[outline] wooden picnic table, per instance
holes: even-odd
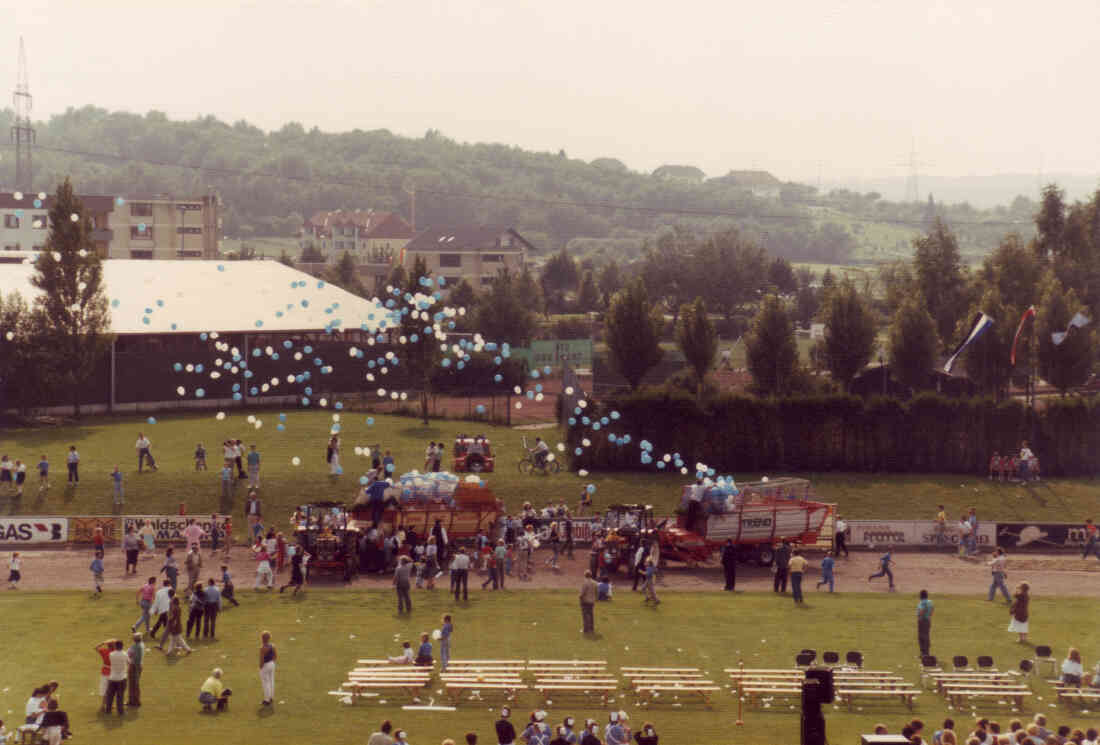
[[[897,696],[912,710],[914,697],[920,694],[922,690],[906,685],[884,687],[840,687],[835,689],[835,693],[842,702],[846,703],[849,711],[851,711],[854,698],[861,697],[889,698]]]

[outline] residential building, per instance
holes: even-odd
[[[31,252],[44,250],[49,226],[49,210],[54,206],[54,195],[45,193],[29,194],[6,192],[0,194],[0,214],[2,218],[0,225],[0,252],[11,255],[15,252]],[[111,241],[111,232],[108,223],[114,200],[109,196],[79,196],[87,217],[92,220],[93,228],[92,237],[98,253],[105,258]]]
[[[113,233],[108,258],[151,259],[216,259],[219,254],[219,202],[217,196],[212,195],[193,198],[176,198],[165,195],[117,198],[109,226]]]
[[[101,195],[79,195],[86,216],[92,223],[92,239],[99,257],[115,259],[138,259],[217,258],[219,221],[217,196],[206,196],[194,199],[176,199],[162,195],[131,199]],[[39,251],[44,249],[49,226],[48,214],[54,203],[53,194],[0,193],[0,252]]]
[[[418,258],[423,258],[432,276],[443,276],[448,286],[453,286],[465,278],[476,291],[488,286],[501,270],[508,270],[514,274],[522,271],[529,252],[535,248],[514,229],[497,226],[469,225],[456,227],[430,228],[419,232],[405,247],[401,262],[406,269],[411,269]]]
[[[313,274],[320,274],[325,267],[339,262],[345,253],[349,254],[358,266],[362,281],[369,288],[387,280],[402,250],[415,233],[411,225],[394,211],[352,210],[319,211],[303,223],[299,244],[303,258],[311,258],[320,260],[299,263],[298,268]]]

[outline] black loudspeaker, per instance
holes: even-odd
[[[818,668],[805,670],[805,677],[806,681],[816,681],[819,685],[815,687],[817,692],[819,703],[833,703],[835,696],[833,670],[825,668],[819,669]]]
[[[826,745],[825,724],[824,718],[821,712],[821,704],[820,697],[825,693],[821,689],[822,685],[818,680],[808,679],[803,683],[802,693],[801,736],[800,745]]]

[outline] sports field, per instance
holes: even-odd
[[[353,453],[356,446],[389,448],[396,459],[396,474],[423,468],[426,443],[441,440],[449,447],[458,432],[486,434],[498,457],[496,472],[485,476],[490,488],[513,510],[529,500],[537,506],[561,500],[575,506],[586,483],[598,487],[593,499],[597,509],[618,502],[646,502],[668,515],[679,503],[680,489],[688,477],[652,471],[593,473],[582,478],[568,471],[568,456],[554,448],[567,468],[555,476],[521,475],[515,466],[522,452],[521,438],[541,435],[554,447],[562,438],[557,428],[533,431],[451,420],[436,420],[426,427],[411,419],[397,416],[367,415],[362,413],[286,410],[285,431],[277,431],[280,410],[229,411],[225,420],[216,420],[214,413],[161,415],[152,426],[145,417],[87,418],[77,425],[0,431],[0,453],[29,462],[27,486],[22,500],[13,499],[10,491],[0,491],[0,514],[111,514],[112,506],[111,470],[118,463],[124,472],[125,513],[175,514],[182,502],[193,515],[219,510],[242,514],[246,488],[242,483],[229,503],[222,504],[218,471],[222,440],[232,437],[257,446],[262,456],[261,495],[266,509],[289,515],[299,503],[324,499],[351,501],[370,459]],[[1095,508],[1095,484],[1083,479],[1058,480],[1026,486],[990,482],[981,475],[807,473],[822,500],[839,503],[841,512],[851,518],[931,519],[942,502],[952,516],[974,505],[982,519],[1080,521]],[[323,457],[334,413],[340,415],[344,476],[331,477]],[[160,471],[138,474],[134,444],[140,430],[150,438]],[[78,488],[66,487],[64,457],[71,443],[81,454],[81,481]],[[39,494],[35,466],[43,453],[49,457],[52,473],[50,490]],[[210,471],[195,473],[192,455],[198,442],[205,443]],[[739,481],[753,480],[767,474],[733,472]],[[263,423],[259,430],[246,420],[253,415]],[[727,464],[710,464],[724,474]]]
[[[863,651],[867,669],[892,670],[918,685],[913,595],[809,595],[806,607],[794,609],[788,595],[667,592],[659,608],[642,607],[640,596],[625,591],[596,609],[596,636],[582,637],[575,593],[528,591],[476,594],[468,604],[454,604],[444,592],[415,592],[412,619],[397,618],[390,591],[357,592],[315,588],[298,597],[240,592],[242,605],[221,614],[217,642],[193,642],[194,654],[170,661],[151,649],[142,679],[143,706],[121,718],[97,714],[99,657],[91,647],[108,636],[126,634],[137,612],[130,593],[110,593],[96,600],[83,593],[9,592],[0,597],[4,629],[0,667],[0,708],[7,723],[15,722],[32,687],[49,680],[61,681],[60,698],[80,742],[131,744],[196,742],[361,743],[384,717],[407,729],[411,743],[435,743],[473,730],[489,743],[500,700],[461,701],[456,712],[404,712],[404,693],[350,706],[325,693],[339,685],[358,658],[397,654],[398,641],[438,628],[441,613],[454,614],[453,658],[604,659],[615,674],[621,665],[700,667],[724,687],[711,706],[666,695],[650,707],[640,707],[635,696],[623,690],[609,708],[626,710],[635,729],[651,720],[665,743],[797,743],[799,720],[791,699],[745,709],[743,728],[734,728],[738,708],[722,669],[744,660],[746,667],[790,667],[799,649]],[[1013,668],[1034,651],[1006,632],[1006,609],[975,597],[936,597],[931,650],[941,656],[991,654],[1001,669]],[[936,724],[946,715],[966,722],[970,711],[950,711],[942,696],[928,689],[918,699],[912,715],[898,701],[867,702],[855,711],[825,707],[830,742],[850,743],[881,720],[895,733],[911,715]],[[1094,599],[1036,599],[1032,606],[1032,637],[1062,652],[1071,644],[1093,653],[1100,643],[1092,618]],[[518,718],[535,708],[547,708],[552,725],[567,715],[606,721],[607,708],[581,697],[546,702],[529,690],[514,705]],[[257,668],[258,632],[270,629],[279,653],[275,709],[262,710]],[[199,715],[198,688],[214,666],[221,666],[234,695],[229,713]],[[1048,683],[1036,678],[1032,700],[1022,714],[1044,711],[1056,722],[1088,727],[1095,718],[1050,707],[1055,700]],[[1004,724],[1019,715],[994,701],[976,711]],[[421,699],[442,699],[436,678]]]

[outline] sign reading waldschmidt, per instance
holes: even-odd
[[[138,515],[138,516],[123,516],[123,535],[131,526],[137,534],[146,523],[155,530],[155,541],[160,542],[185,542],[183,531],[189,524],[198,523],[209,537],[213,529],[217,530],[219,539],[224,541],[226,515],[205,516],[171,515]]]
[[[955,523],[948,522],[942,530],[935,521],[895,520],[876,521],[870,520],[850,520],[848,524],[850,535],[849,546],[882,547],[898,546],[909,547],[918,547],[922,546],[935,547],[958,546],[960,539],[960,533]],[[979,523],[977,534],[977,543],[980,548],[992,548],[996,543],[996,525],[988,522]]]
[[[0,518],[0,543],[34,544],[63,543],[68,540],[68,519],[56,517],[12,517],[8,518]]]

